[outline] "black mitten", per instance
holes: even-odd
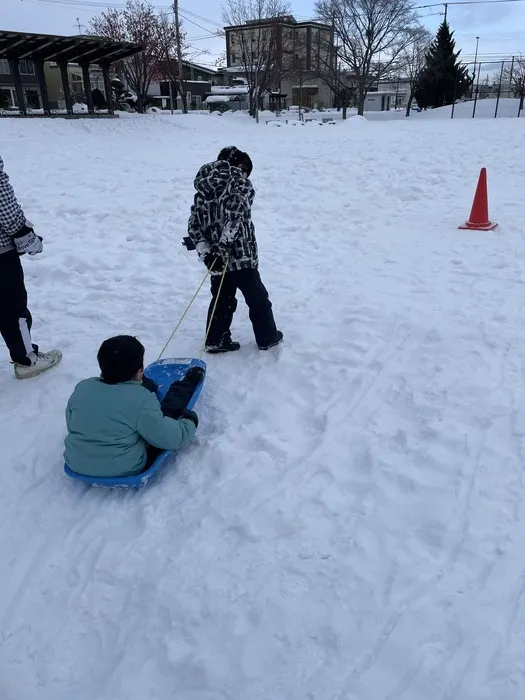
[[[158,385],[151,379],[145,376],[143,376],[142,380],[142,384],[146,389],[152,393],[156,394],[158,390]]]
[[[199,423],[197,414],[193,411],[189,409],[185,408],[180,410],[182,411],[181,412],[180,419],[186,419],[191,420],[194,424],[196,428],[198,427],[198,423]]]
[[[210,272],[221,272],[224,268],[224,263],[223,259],[219,256],[213,253],[208,253],[204,258],[204,263],[207,268]]]
[[[205,371],[202,367],[198,366],[194,366],[189,369],[186,373],[183,380],[189,382],[196,387],[201,382],[205,375]]]

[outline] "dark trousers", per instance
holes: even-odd
[[[277,330],[268,293],[261,279],[257,269],[242,269],[244,270],[226,272],[209,332],[206,345],[211,347],[219,345],[223,337],[229,333],[234,313],[237,307],[236,291],[240,290],[249,309],[249,315],[253,328],[256,341],[260,347],[264,347],[273,342],[276,336]],[[209,307],[207,321],[208,328],[221,282],[221,275],[214,275],[211,279],[211,286],[212,300]]]
[[[20,258],[15,250],[0,254],[0,332],[8,349],[13,362],[23,365],[31,365],[28,355],[33,352],[38,353],[38,347],[32,344],[30,332],[32,324],[32,318],[27,306],[27,292],[25,287],[23,270]]]
[[[161,403],[161,409],[163,414],[168,417],[175,419],[180,417],[182,409],[186,408],[196,388],[195,383],[184,379],[182,380],[173,382]],[[144,470],[149,469],[155,461],[164,451],[151,445],[147,445],[147,461]],[[145,377],[144,376],[142,384],[150,391],[156,394],[158,387],[155,382]]]

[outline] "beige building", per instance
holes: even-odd
[[[231,77],[245,77],[248,82],[260,86],[265,108],[269,105],[271,92],[275,103],[276,95],[286,96],[286,104],[307,107],[330,107],[333,103],[333,91],[330,86],[335,82],[336,52],[333,27],[315,21],[297,22],[293,16],[284,16],[225,28],[227,64],[224,74]]]

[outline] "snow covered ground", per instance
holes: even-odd
[[[244,117],[128,117],[113,121],[0,121],[0,152],[21,201],[47,243],[43,257],[24,261],[38,343],[64,349],[61,368],[34,381],[16,383],[2,347],[0,364],[1,468],[0,475],[0,699],[7,700],[522,700],[525,695],[525,476],[525,333],[523,321],[525,286],[525,164],[518,158],[525,122],[412,119],[382,124],[357,120],[327,128],[269,129]],[[201,421],[198,440],[153,485],[137,493],[89,489],[67,480],[62,471],[63,409],[76,381],[96,373],[96,351],[102,339],[119,332],[137,334],[147,347],[147,360],[154,360],[204,274],[196,258],[182,247],[196,168],[232,142],[249,151],[254,161],[255,210],[263,273],[286,344],[265,355],[256,350],[244,305],[240,303],[233,330],[244,346],[236,356],[208,358],[209,376],[198,407]],[[501,228],[491,233],[457,231],[469,212],[479,168],[488,166],[492,216]],[[168,351],[168,356],[199,355],[208,294],[203,291]]]

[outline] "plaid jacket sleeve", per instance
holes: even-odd
[[[253,187],[249,179],[242,176],[238,176],[233,179],[230,187],[229,194],[224,203],[224,226],[220,241],[220,245],[229,247],[241,233],[243,228],[243,223],[251,217],[251,208],[254,198],[254,192]]]
[[[3,160],[0,156],[0,232],[11,236],[18,232],[26,223],[24,213],[16,198],[8,177],[4,170]]]
[[[203,224],[201,220],[202,208],[198,206],[197,201],[191,208],[190,216],[188,224],[188,234],[190,238],[195,246],[200,259],[203,259],[211,251],[211,247],[207,241],[204,238],[202,234]]]

